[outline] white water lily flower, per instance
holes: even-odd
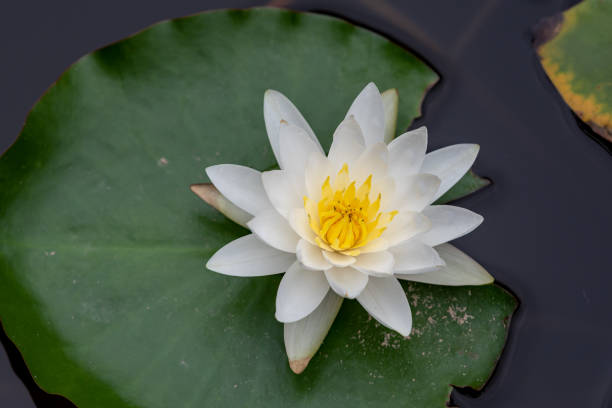
[[[285,339],[289,355],[290,345],[302,341],[296,333],[303,333],[310,321],[321,321],[315,351],[339,309],[338,296],[356,300],[381,324],[405,336],[411,333],[412,319],[409,303],[398,279],[445,285],[478,285],[492,282],[492,277],[465,254],[446,243],[472,231],[484,220],[481,216],[463,208],[431,204],[453,186],[471,167],[480,148],[476,144],[457,144],[426,154],[427,131],[424,127],[402,134],[387,145],[384,140],[394,135],[385,123],[395,122],[395,115],[389,113],[376,86],[371,82],[359,94],[334,133],[331,147],[327,157],[309,125],[294,105],[280,92],[269,90],[264,95],[264,116],[267,133],[280,169],[264,172],[233,164],[214,165],[205,170],[219,192],[244,213],[232,218],[249,220],[245,225],[253,232],[222,247],[208,261],[207,268],[223,274],[237,276],[257,276],[285,273],[279,286],[276,301],[276,318],[285,324]],[[291,366],[297,373],[304,369],[312,353]],[[304,322],[300,328],[294,324]]]

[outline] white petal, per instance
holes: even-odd
[[[297,246],[296,254],[299,261],[306,267],[313,270],[325,270],[331,268],[332,264],[325,259],[322,254],[322,249],[317,246],[312,244],[305,240],[300,240]]]
[[[216,187],[211,183],[203,183],[199,184],[193,184],[189,187],[195,194],[211,206],[216,209],[232,221],[248,229],[246,223],[253,218],[253,216],[235,205],[220,193]]]
[[[245,211],[253,215],[271,207],[270,203],[263,187],[261,173],[253,169],[244,166],[229,164],[220,164],[206,168],[206,172],[211,181],[218,190],[229,200],[234,204]]]
[[[279,286],[276,299],[276,312],[275,316],[278,321],[285,323],[294,322],[303,318],[312,313],[321,302],[329,290],[329,286],[323,272],[305,269],[299,262],[295,262],[287,271],[284,275]]]
[[[315,244],[315,235],[310,226],[308,222],[308,218],[304,209],[294,209],[290,211],[288,218],[289,224],[294,231],[302,238],[306,240],[312,244]]]
[[[264,95],[264,118],[267,132],[272,149],[279,165],[282,168],[280,156],[279,137],[279,132],[281,121],[285,121],[290,124],[297,126],[303,129],[314,142],[319,143],[314,133],[307,122],[303,117],[296,107],[292,104],[290,100],[281,93],[273,90],[267,90]]]
[[[394,140],[388,145],[389,155],[389,173],[394,177],[400,179],[418,173],[422,165],[425,155],[427,143],[427,130],[425,126],[419,128],[405,133]]]
[[[403,180],[396,178],[396,185],[395,206],[403,210],[416,211],[421,211],[434,200],[437,194],[441,181],[438,177],[434,175],[423,173],[404,177]]]
[[[294,373],[299,374],[304,371],[309,362],[321,345],[342,305],[343,298],[339,296],[333,291],[328,291],[327,295],[315,310],[306,317],[298,321],[284,324],[284,341],[290,367]]]
[[[409,239],[429,230],[431,226],[429,219],[421,213],[412,211],[402,211],[394,218],[383,233],[382,236],[387,242],[389,246],[396,246]]]
[[[438,268],[432,271],[424,273],[402,275],[400,274],[396,275],[398,278],[408,280],[426,283],[451,286],[476,285],[483,285],[492,283],[494,279],[484,268],[470,257],[450,244],[442,244],[436,248],[442,258],[446,262],[446,266]]]
[[[383,237],[379,237],[360,248],[358,248],[361,254],[369,253],[374,252],[383,251],[387,249],[391,246],[387,240]]]
[[[368,313],[384,326],[396,331],[403,336],[410,336],[412,325],[412,319],[410,307],[404,291],[401,285],[395,277],[371,277],[366,287],[363,291],[357,298],[360,304],[365,308]]]
[[[339,295],[346,298],[354,298],[358,296],[366,286],[368,282],[368,275],[350,267],[342,268],[335,267],[325,271],[325,275],[332,289]]]
[[[444,265],[444,262],[436,251],[436,250],[427,245],[424,244],[415,238],[408,241],[400,245],[390,248],[389,251],[394,255],[395,261],[395,265],[394,267],[395,273],[410,273],[410,271],[418,272],[420,269],[436,267]]]
[[[317,154],[311,154],[307,164],[305,172],[306,190],[306,194],[310,200],[316,203],[321,199],[321,188],[327,177],[333,174],[337,173],[332,163],[325,156]]]
[[[381,275],[388,275],[393,273],[394,265],[394,256],[388,251],[377,252],[361,254],[356,257],[356,262],[351,266],[360,271],[374,276]]]
[[[334,133],[333,140],[328,156],[329,161],[335,165],[339,170],[344,163],[351,164],[361,155],[365,148],[365,144],[361,129],[353,115],[342,121]]]
[[[376,179],[381,179],[387,177],[388,165],[388,153],[387,146],[381,142],[369,146],[360,156],[356,161],[352,169],[349,168],[350,175],[360,182],[363,181],[371,174],[374,179],[373,186],[376,187]]]
[[[366,146],[372,145],[376,143],[384,141],[385,122],[384,121],[384,109],[381,95],[375,84],[371,82],[366,86],[356,98],[352,104],[346,116],[347,118],[353,115],[358,123],[362,131]]]
[[[380,212],[387,212],[396,210],[399,208],[395,205],[396,199],[395,181],[392,177],[386,176],[388,177],[374,179],[372,189],[370,193],[370,199],[373,200],[381,193],[381,197]]]
[[[280,128],[279,143],[281,159],[282,164],[281,168],[287,170],[288,173],[294,175],[304,184],[305,172],[311,154],[317,154],[324,156],[322,150],[318,142],[314,142],[302,128],[283,122]]]
[[[431,222],[431,229],[418,237],[424,243],[430,246],[436,246],[467,234],[472,231],[481,224],[483,220],[482,216],[471,211],[463,208],[447,205],[438,205],[428,207],[423,210],[423,214],[428,217]]]
[[[296,260],[295,254],[286,253],[273,248],[263,242],[253,234],[249,234],[233,241],[227,244],[216,252],[209,260],[206,265],[208,269],[222,274],[236,276],[261,276],[282,273]]]
[[[262,180],[264,189],[272,205],[282,216],[287,218],[291,210],[295,208],[299,208],[303,207],[303,199],[295,189],[290,176],[284,170],[273,170],[262,173]]]
[[[393,88],[394,89],[389,89],[381,93],[381,97],[383,102],[383,106],[385,123],[385,130],[384,141],[387,145],[392,141],[395,135],[397,120],[399,99],[399,95],[397,89]]]
[[[335,266],[340,267],[345,267],[353,264],[356,260],[354,257],[335,252],[323,250],[322,253],[324,258],[328,261]]]
[[[428,153],[425,157],[421,170],[422,173],[427,173],[437,175],[441,180],[441,184],[432,202],[438,198],[451,188],[471,167],[475,160],[479,150],[479,145],[473,144],[457,144],[442,148],[432,152]]]
[[[300,238],[296,233],[289,225],[288,221],[284,218],[274,209],[270,209],[256,215],[247,225],[259,238],[267,244],[279,250],[292,253],[296,253],[296,247]]]

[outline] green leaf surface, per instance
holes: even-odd
[[[87,56],[71,67],[34,108],[19,139],[0,160],[0,317],[7,333],[20,349],[36,381],[45,391],[64,395],[81,407],[231,407],[382,406],[443,407],[452,384],[480,388],[490,375],[504,345],[509,318],[517,301],[498,286],[450,288],[418,284],[405,285],[414,312],[414,333],[407,340],[378,325],[355,301],[346,301],[319,352],[303,375],[295,376],[288,367],[283,344],[283,326],[274,319],[274,299],[280,276],[247,279],[224,276],[205,270],[206,260],[221,246],[246,232],[204,203],[188,189],[191,182],[206,181],[204,167],[218,163],[236,163],[264,170],[274,163],[263,124],[262,99],[266,88],[277,88],[293,100],[328,149],[333,131],[358,91],[371,79],[383,89],[397,87],[401,96],[398,125],[406,128],[418,114],[422,94],[438,78],[429,68],[405,50],[379,36],[335,18],[269,9],[221,11],[165,22]]]
[[[479,176],[470,169],[455,185],[438,199],[435,204],[443,204],[460,199],[477,191],[491,184],[490,180]]]
[[[545,71],[565,101],[580,118],[596,132],[612,142],[612,0],[585,0],[559,16],[548,20],[546,24],[542,24],[538,34],[538,53]]]

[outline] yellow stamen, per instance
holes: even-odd
[[[330,177],[326,178],[321,188],[321,200],[315,205],[308,197],[304,197],[304,207],[308,216],[310,226],[316,236],[315,241],[319,247],[328,250],[338,251],[348,255],[357,256],[360,252],[359,248],[379,237],[385,230],[398,212],[380,213],[382,194],[378,194],[374,202],[370,203],[370,194],[372,187],[372,175],[368,176],[366,180],[357,188],[356,181],[350,181],[348,165],[344,164],[333,181],[333,189]]]

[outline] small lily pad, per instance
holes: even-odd
[[[86,56],[69,69],[33,109],[17,142],[0,159],[0,316],[7,333],[21,351],[34,378],[45,391],[66,396],[80,407],[231,407],[381,406],[443,407],[452,384],[480,388],[490,376],[503,347],[516,300],[499,286],[469,287],[438,287],[416,283],[404,285],[413,307],[414,331],[410,338],[402,338],[375,323],[355,302],[346,300],[323,345],[303,375],[293,375],[287,363],[283,341],[283,325],[274,319],[274,300],[280,276],[246,279],[222,276],[204,269],[205,262],[219,247],[245,233],[244,229],[207,206],[188,189],[191,183],[205,180],[204,168],[215,163],[237,163],[259,169],[269,168],[274,162],[263,124],[262,99],[266,88],[280,89],[298,105],[327,149],[334,129],[356,92],[373,80],[384,89],[396,87],[401,98],[397,127],[406,128],[419,113],[422,94],[438,76],[409,52],[376,34],[331,17],[271,9],[219,11],[166,22]]]
[[[585,0],[562,14],[550,18],[541,23],[536,31],[536,46],[543,66],[548,76],[571,109],[598,134],[612,142],[612,0]]]

